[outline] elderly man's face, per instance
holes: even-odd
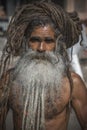
[[[29,48],[31,48],[31,49],[39,52],[52,51],[55,49],[55,36],[54,29],[49,25],[45,26],[41,27],[43,26],[39,27],[41,26],[35,28],[31,34],[29,41]]]

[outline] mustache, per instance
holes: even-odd
[[[57,55],[53,52],[48,51],[44,52],[32,51],[34,50],[29,49],[25,55],[24,53],[24,57],[26,57],[30,60],[29,61],[35,60],[40,61],[48,61],[53,64],[55,64],[59,62],[59,57],[60,55],[59,54]],[[23,58],[23,57],[22,56],[22,58]]]
[[[62,59],[58,53],[58,57],[54,52],[39,52],[31,50],[28,50],[27,52],[23,54],[16,65],[13,76],[12,75],[12,80],[16,80],[22,85],[23,101],[24,108],[23,113],[23,118],[22,122],[23,124],[23,128],[28,130],[28,128],[34,128],[34,125],[38,124],[38,121],[43,122],[45,118],[44,117],[45,106],[44,104],[46,99],[45,97],[47,94],[48,98],[47,96],[48,100],[49,98],[53,99],[52,102],[53,106],[55,103],[55,90],[56,92],[57,97],[60,97],[61,95],[61,90],[62,78],[64,74],[64,66],[62,60]],[[25,116],[25,113],[27,112],[29,116]],[[54,64],[58,62],[58,64],[54,65]],[[38,114],[36,113],[40,112],[40,114]],[[39,62],[40,60],[40,64],[38,64]],[[30,122],[34,121],[33,122],[33,123]],[[47,115],[46,113],[45,115]],[[49,117],[49,114],[48,115]],[[39,130],[39,127],[38,128]]]

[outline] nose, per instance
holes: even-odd
[[[41,44],[40,42],[37,50],[40,52],[42,52],[46,51],[46,47],[44,42],[41,42]]]

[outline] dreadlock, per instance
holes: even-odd
[[[60,6],[53,4],[55,3],[49,2],[50,3],[44,2],[33,2],[35,3],[24,5],[23,7],[16,10],[12,18],[7,31],[7,43],[3,51],[3,54],[1,60],[1,71],[0,73],[3,73],[3,70],[4,72],[7,67],[7,70],[11,61],[11,57],[14,56],[20,55],[23,50],[26,50],[22,44],[24,40],[25,31],[27,28],[29,24],[35,17],[40,17],[41,15],[44,19],[44,17],[49,17],[53,22],[56,26],[56,27],[59,31],[63,38],[64,42],[65,49],[68,48],[73,45],[78,41],[79,36],[81,32],[81,24],[79,20],[75,20],[73,16],[72,15],[70,19],[70,17]],[[62,53],[64,51],[63,49]]]
[[[72,86],[72,82],[71,77],[69,71],[69,62],[66,50],[66,48],[68,48],[75,44],[78,40],[81,33],[81,24],[76,14],[75,16],[67,13],[59,6],[51,2],[46,2],[40,1],[42,2],[36,2],[29,4],[25,5],[22,7],[17,9],[14,14],[10,22],[7,32],[7,43],[3,50],[3,55],[2,53],[1,61],[0,76],[2,76],[3,72],[7,72],[5,71],[9,69],[10,65],[11,67],[12,60],[15,56],[19,56],[24,52],[27,50],[27,42],[29,37],[27,35],[27,31],[31,32],[32,31],[30,28],[32,21],[37,18],[40,19],[47,19],[48,17],[48,25],[50,20],[55,25],[56,35],[56,48],[55,50],[56,54],[59,50],[63,58],[66,68],[66,72],[68,77],[70,81],[71,86]],[[58,50],[57,46],[59,46],[60,44],[60,49]]]

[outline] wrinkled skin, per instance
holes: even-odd
[[[46,119],[46,130],[67,130],[67,126],[69,114],[69,109],[68,105],[70,98],[70,86],[69,81],[67,77],[64,77],[63,81],[63,85],[64,87],[62,91],[62,95],[61,102],[59,99],[58,102],[55,98],[56,102],[56,104],[54,105],[58,106],[55,108],[58,108],[58,112],[55,116],[55,113],[56,112],[47,114]],[[77,74],[73,73],[72,74],[73,82],[74,84],[73,88],[71,102],[72,100],[72,105],[80,122],[83,129],[84,130],[86,130],[85,125],[86,127],[87,117],[87,91],[85,86],[83,82],[79,76]],[[9,106],[13,111],[14,121],[14,129],[17,130],[21,130],[22,120],[22,109],[23,107],[20,101],[21,93],[21,85],[17,83],[13,83],[13,85],[10,90],[9,98],[8,102]],[[5,122],[2,122],[2,118],[0,118],[0,122],[3,124]],[[46,114],[49,111],[47,107],[46,109]],[[1,117],[3,117],[4,113],[0,113],[2,114]],[[54,106],[49,109],[53,109],[55,106]],[[78,90],[78,86],[79,88],[79,93]],[[50,117],[51,114],[51,119]],[[2,128],[1,130],[3,130]]]
[[[46,130],[67,130],[67,125],[69,117],[69,104],[70,102],[75,111],[82,128],[82,130],[87,130],[87,90],[85,85],[81,78],[76,74],[72,72],[71,71],[71,76],[73,81],[73,86],[71,95],[70,93],[71,89],[70,88],[70,84],[69,79],[65,76],[63,77],[61,91],[61,98],[59,99],[55,99],[55,103],[53,107],[50,103],[51,102],[47,102],[47,103],[52,106],[48,108],[46,105],[45,111],[46,115],[45,116],[45,122]],[[43,27],[37,28],[34,30],[33,31],[30,38],[29,48],[32,48],[32,50],[38,51],[41,53],[45,51],[53,51],[55,48],[55,42],[54,33],[53,29],[49,26],[45,26],[47,27]],[[23,112],[22,95],[21,84],[15,81],[11,83],[9,95],[8,100],[8,108],[10,108],[13,110],[14,126],[14,130],[22,130],[22,116]],[[2,88],[2,85],[4,81],[9,81],[9,76],[10,72],[9,72],[3,76],[0,84],[0,88]],[[1,119],[4,115],[4,113],[1,113],[1,117],[0,120],[2,126],[4,123],[5,122]],[[55,108],[56,108],[56,113],[52,110]],[[0,130],[4,130],[4,128],[0,129]],[[49,39],[51,40],[48,40]],[[27,114],[26,115],[27,117]]]

